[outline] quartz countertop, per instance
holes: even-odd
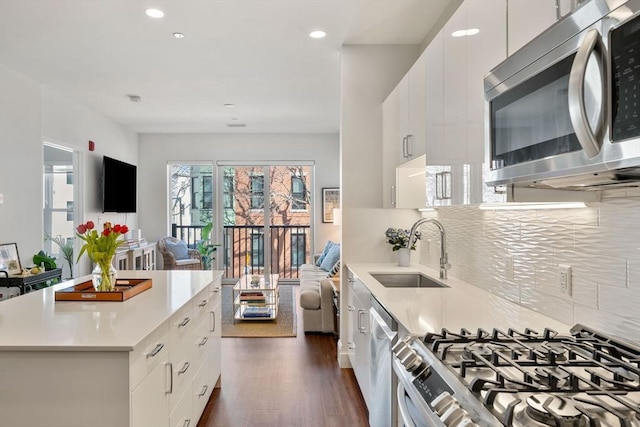
[[[511,328],[522,330],[530,328],[540,332],[546,327],[561,333],[567,333],[572,325],[565,324],[465,282],[452,277],[445,279],[438,279],[440,272],[421,265],[413,264],[409,267],[400,267],[394,264],[366,263],[350,263],[346,266],[359,278],[383,307],[411,334],[423,335],[428,332],[438,332],[444,327],[455,333],[463,327],[473,332],[479,327],[491,331],[494,327],[505,331]],[[382,286],[370,273],[410,273],[419,272],[450,286],[446,288],[389,288]]]
[[[92,279],[90,275],[63,282],[51,287],[0,302],[0,351],[19,351],[23,350],[46,351],[131,351],[137,343],[151,332],[197,294],[222,275],[222,271],[118,271],[119,278],[150,278],[153,287],[123,302],[85,301],[55,301],[55,291]]]

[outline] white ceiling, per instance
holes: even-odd
[[[5,65],[138,132],[339,132],[339,65],[341,44],[420,44],[453,0],[42,0],[0,0],[0,63]],[[148,18],[143,11],[149,7],[160,8],[166,15],[161,19]],[[315,40],[307,36],[312,29],[323,29],[329,34],[325,39]],[[127,93],[142,96],[140,104],[129,101]],[[174,39],[172,32],[184,32],[185,39]],[[246,124],[246,128],[229,128],[234,123]],[[224,108],[225,103],[235,103],[235,109]]]

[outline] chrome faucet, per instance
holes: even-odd
[[[416,234],[418,227],[426,223],[432,223],[437,226],[440,232],[441,238],[440,267],[440,273],[439,277],[442,279],[447,279],[447,270],[451,268],[451,266],[448,262],[448,255],[446,251],[446,234],[443,224],[437,220],[426,218],[422,218],[414,223],[410,230],[409,237],[408,248],[412,248],[417,239]]]

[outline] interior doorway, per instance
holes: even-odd
[[[75,227],[78,222],[78,196],[79,192],[78,185],[78,154],[72,149],[60,145],[45,141],[43,149],[44,153],[43,159],[43,220],[44,240],[43,244],[45,252],[55,257],[57,266],[62,269],[62,278],[74,278],[74,261]]]

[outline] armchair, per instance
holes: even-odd
[[[161,253],[163,258],[164,270],[202,270],[202,258],[200,252],[194,249],[186,248],[186,243],[184,247],[177,250],[175,248],[181,245],[183,242],[173,237],[168,236],[161,239],[157,242],[157,250]],[[184,249],[186,249],[186,254],[184,253]],[[181,255],[183,256],[176,256],[176,254]],[[172,246],[172,250],[168,248]]]

